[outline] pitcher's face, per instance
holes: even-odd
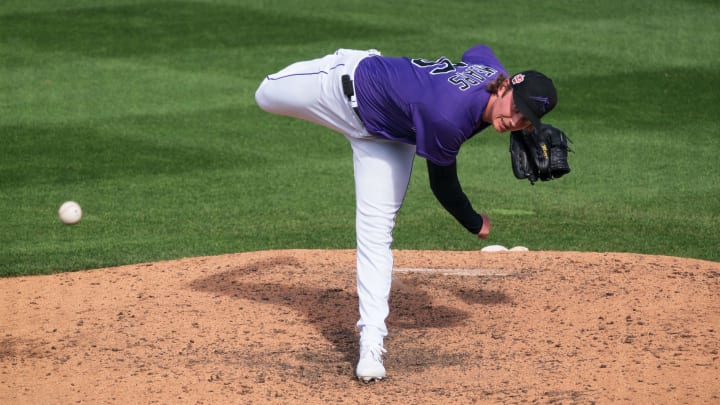
[[[513,90],[507,86],[503,86],[498,92],[498,96],[491,108],[491,123],[497,132],[504,132],[521,130],[530,126],[531,122],[520,113],[516,107],[513,98]]]

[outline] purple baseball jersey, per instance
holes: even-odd
[[[478,45],[467,50],[460,61],[454,62],[445,57],[433,60],[378,56],[362,59],[355,72],[355,88],[359,111],[368,132],[396,141],[416,145],[416,153],[438,165],[447,166],[454,162],[460,147],[464,142],[489,125],[481,122],[482,114],[491,94],[484,87],[500,73],[508,75],[502,65],[488,46]]]

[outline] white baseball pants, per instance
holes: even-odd
[[[389,313],[388,303],[391,287],[393,263],[391,248],[395,218],[402,204],[411,174],[416,146],[388,141],[368,133],[343,91],[341,81],[343,75],[348,74],[353,77],[356,66],[362,59],[379,54],[375,50],[363,51],[340,49],[335,53],[318,59],[294,63],[278,72],[267,76],[256,92],[256,103],[267,112],[299,118],[330,128],[344,135],[350,142],[353,152],[356,201],[357,277],[360,319],[357,324],[361,334],[361,344],[381,343],[387,334],[385,321]]]

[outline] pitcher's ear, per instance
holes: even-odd
[[[510,88],[511,90],[509,79],[505,78],[500,84],[498,88],[498,95],[502,95],[506,93]]]

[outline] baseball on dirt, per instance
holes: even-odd
[[[73,201],[65,201],[60,207],[58,211],[59,216],[61,221],[65,224],[70,225],[78,223],[82,217],[82,210],[80,206],[77,202]]]

